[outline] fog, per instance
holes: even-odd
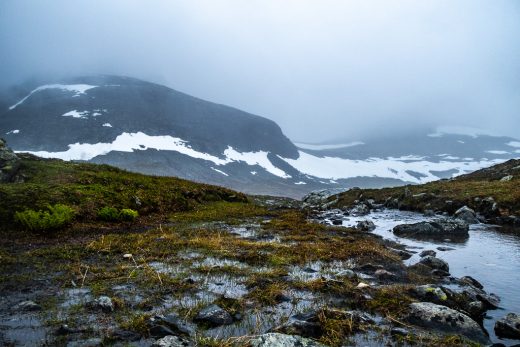
[[[316,142],[334,139],[361,140],[370,137],[444,126],[473,126],[492,133],[517,136],[520,125],[520,1],[443,0],[359,1],[264,0],[106,1],[55,0],[48,1],[2,0],[0,5],[0,83],[3,88],[35,77],[44,79],[98,73],[127,75],[159,83],[204,99],[232,106],[275,120],[294,141]]]

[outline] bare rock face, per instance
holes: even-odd
[[[0,138],[0,183],[10,182],[18,170],[20,165],[20,160],[16,154],[7,146],[5,140]]]

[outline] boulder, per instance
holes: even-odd
[[[299,336],[282,334],[278,333],[268,333],[256,337],[251,339],[249,343],[251,347],[326,347],[326,346],[311,339],[306,338]]]
[[[416,287],[412,289],[412,293],[420,300],[423,301],[434,302],[432,303],[442,304],[446,305],[448,298],[447,294],[439,287],[432,285],[428,284],[426,285],[421,285]]]
[[[427,266],[433,269],[436,269],[444,271],[449,272],[449,264],[445,261],[441,259],[431,256],[424,256],[419,262],[419,263]]]
[[[152,347],[190,347],[195,345],[192,342],[180,337],[176,336],[173,336],[169,335],[171,336],[166,336],[160,339],[159,339],[152,344]]]
[[[232,323],[233,319],[231,315],[226,311],[217,305],[213,304],[203,309],[198,313],[194,319],[194,321],[204,323],[210,326],[215,326],[228,325]]]
[[[172,330],[177,334],[174,335],[184,335],[191,336],[195,335],[195,331],[196,331],[195,327],[189,324],[175,313],[171,313],[164,316],[160,315],[154,317],[150,319],[150,325],[160,325],[165,326]]]
[[[4,139],[0,138],[0,183],[10,182],[17,172],[20,166],[20,159],[9,147],[8,148]]]
[[[107,296],[101,296],[96,299],[95,300],[88,303],[87,302],[87,306],[94,309],[98,309],[106,313],[109,313],[114,311],[114,304],[111,298]]]
[[[368,220],[364,220],[362,221],[358,221],[356,226],[354,227],[358,230],[363,231],[372,231],[376,229],[376,226],[372,221]]]
[[[435,257],[436,256],[436,252],[433,250],[426,250],[422,251],[419,255],[422,259],[422,257],[431,256]]]
[[[456,220],[448,219],[438,219],[428,222],[427,221],[411,224],[405,224],[399,225],[393,228],[393,233],[398,236],[403,237],[408,237],[422,239],[429,239],[440,240],[444,239],[459,240],[466,240],[469,236],[469,228],[468,224],[461,220],[455,219]]]
[[[480,222],[479,221],[476,214],[474,210],[466,206],[463,206],[455,212],[454,217],[462,220],[469,224],[477,224]]]
[[[494,329],[496,335],[501,338],[520,339],[520,316],[514,313],[509,313],[504,317],[496,322]]]
[[[441,305],[428,302],[410,303],[410,312],[408,317],[408,321],[413,324],[424,328],[434,330],[444,334],[458,334],[480,343],[488,343],[489,339],[479,325],[470,317],[460,312]]]
[[[354,206],[354,207],[350,209],[350,215],[355,216],[362,216],[366,215],[370,213],[370,209],[368,205],[364,203],[359,203]]]

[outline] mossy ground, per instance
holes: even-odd
[[[341,227],[329,227],[308,221],[306,213],[298,209],[271,208],[249,201],[244,195],[225,189],[172,178],[152,177],[130,173],[106,166],[68,163],[25,158],[21,167],[28,180],[22,183],[0,185],[2,226],[0,245],[0,292],[5,296],[19,297],[20,292],[34,293],[32,299],[43,305],[46,324],[52,330],[65,323],[73,327],[82,327],[94,316],[98,329],[96,333],[105,336],[107,344],[111,343],[111,332],[117,327],[134,331],[146,338],[149,334],[147,323],[148,317],[173,310],[189,321],[206,302],[192,300],[211,276],[231,282],[231,287],[247,288],[243,295],[231,298],[221,294],[209,299],[235,314],[247,316],[261,315],[276,308],[289,292],[298,292],[315,298],[314,308],[327,312],[331,309],[349,310],[358,309],[399,321],[406,312],[406,304],[414,300],[403,288],[411,282],[423,284],[434,280],[406,268],[399,257],[385,246],[384,242],[370,234]],[[290,279],[292,271],[316,263],[328,265],[343,262],[355,265],[376,264],[399,270],[402,275],[399,281],[361,290],[356,288],[359,279],[318,277],[311,280]],[[45,234],[34,234],[18,229],[9,222],[15,211],[38,207],[61,202],[75,208],[80,216],[73,224],[65,229]],[[378,331],[377,326],[358,326],[350,319],[335,315],[321,314],[320,319],[324,331],[319,339],[330,346],[340,346],[354,334],[367,329]],[[75,288],[87,288],[92,296],[106,295],[112,298],[116,307],[113,314],[93,312],[80,303],[63,307],[67,292]],[[102,206],[139,209],[140,216],[135,223],[112,223],[97,221],[95,212]],[[200,327],[197,343],[202,346],[247,345],[247,340],[223,336],[219,338],[207,336]],[[243,335],[252,335],[264,332],[257,321],[243,326]],[[256,237],[242,237],[232,232],[236,227],[252,226]],[[118,286],[128,286],[141,300],[135,300],[118,290]],[[445,340],[442,345],[460,345],[460,340]],[[420,344],[438,345],[438,340],[420,340]],[[276,318],[278,323],[287,319],[291,312]],[[57,344],[65,342],[51,334],[50,338]],[[192,301],[187,305],[175,306],[187,298]],[[412,343],[413,337],[406,337],[405,343]],[[165,306],[165,302],[174,302],[174,307]]]

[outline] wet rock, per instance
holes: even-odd
[[[432,210],[425,210],[423,214],[426,217],[431,217],[435,216],[435,212]]]
[[[432,302],[438,304],[445,304],[448,299],[447,294],[439,287],[432,285],[428,284],[426,285],[421,285],[413,288],[412,292],[419,300],[424,301]]]
[[[456,220],[446,219],[436,219],[438,220],[427,222],[425,221],[412,224],[405,224],[399,225],[393,228],[393,233],[398,236],[403,237],[407,237],[423,239],[444,239],[449,238],[455,240],[461,240],[469,238],[469,228],[468,224],[461,220],[455,219]]]
[[[181,335],[194,336],[196,329],[176,314],[175,313],[171,313],[165,316],[156,316],[151,319],[151,324],[154,324],[166,326],[176,332],[176,335],[181,334]]]
[[[443,270],[441,271],[449,272],[449,266],[447,262],[441,259],[431,256],[424,256],[419,262],[419,263],[427,266],[433,269]]]
[[[374,274],[379,280],[383,280],[387,281],[396,280],[397,278],[397,276],[393,273],[384,269],[377,269]]]
[[[355,216],[362,216],[366,215],[370,213],[370,209],[369,206],[364,203],[359,203],[356,205],[349,211],[350,215]]]
[[[411,258],[413,255],[414,254],[408,251],[393,248],[389,248],[390,250],[399,256],[402,260],[406,260]]]
[[[70,327],[66,324],[62,324],[56,331],[56,335],[60,335],[62,336],[72,334],[80,333],[85,331],[85,329],[75,329]]]
[[[9,182],[13,179],[17,172],[20,166],[20,159],[9,147],[8,148],[4,139],[0,138],[0,183]]]
[[[454,213],[454,217],[462,220],[469,224],[475,224],[479,223],[476,214],[474,210],[466,206],[464,206],[460,208]]]
[[[370,287],[370,285],[363,282],[361,282],[355,287],[358,289],[363,289],[369,287]]]
[[[391,336],[396,337],[401,337],[409,335],[409,331],[406,329],[397,327],[393,327],[390,332]]]
[[[460,312],[441,305],[428,302],[410,303],[410,313],[408,317],[408,321],[413,324],[447,334],[460,334],[470,339],[482,343],[486,343],[490,341],[478,324],[470,317]]]
[[[514,313],[509,313],[504,317],[496,322],[494,329],[496,335],[502,338],[520,339],[520,316]]]
[[[434,276],[442,277],[446,277],[450,276],[450,273],[447,271],[439,269],[435,269],[431,271],[431,274]]]
[[[436,256],[436,252],[433,250],[426,250],[422,251],[419,255],[421,257],[431,256],[434,257]]]
[[[194,321],[204,323],[213,326],[230,325],[233,321],[233,319],[229,313],[217,305],[213,304],[203,309],[198,313],[194,319]]]
[[[357,276],[355,272],[353,270],[349,269],[344,269],[336,274],[336,277],[346,277],[350,279],[355,278]]]
[[[364,221],[359,221],[355,227],[357,230],[364,231],[372,231],[376,229],[376,227],[374,223],[372,221],[368,220],[362,220]]]
[[[141,335],[135,332],[127,330],[115,330],[111,335],[110,337],[115,340],[122,341],[136,341],[140,339]]]
[[[91,338],[91,339],[72,341],[68,343],[67,342],[67,347],[96,347],[103,346],[103,342],[101,338]]]
[[[23,301],[14,306],[13,309],[15,311],[22,311],[26,312],[31,311],[38,311],[42,309],[41,306],[36,303],[32,301]]]
[[[154,337],[155,338],[161,338],[172,335],[176,335],[174,331],[168,327],[164,325],[160,324],[155,324],[154,326],[153,324],[149,330],[150,336]]]
[[[107,296],[100,296],[100,297],[88,303],[87,304],[88,307],[94,309],[98,309],[106,313],[108,313],[113,312],[115,307],[113,302],[111,298]]]
[[[484,288],[482,284],[471,276],[465,276],[461,278],[459,280],[461,283],[468,284],[474,287],[482,290]]]
[[[288,322],[281,326],[274,329],[275,332],[279,332],[290,335],[299,335],[304,337],[319,338],[323,333],[323,329],[322,329],[318,315],[316,312],[310,311],[312,312],[303,313],[291,316]]]
[[[195,345],[192,342],[180,337],[176,336],[166,336],[160,339],[159,339],[152,344],[152,347],[190,347]]]
[[[336,218],[332,218],[334,219],[331,219],[332,224],[335,225],[342,225],[343,222],[342,219]]]
[[[256,337],[250,340],[251,347],[326,347],[326,346],[315,341],[310,339],[299,336],[288,335],[284,334],[276,333],[268,333]]]
[[[455,250],[454,248],[445,246],[441,246],[437,247],[437,250],[442,251],[448,251]]]

